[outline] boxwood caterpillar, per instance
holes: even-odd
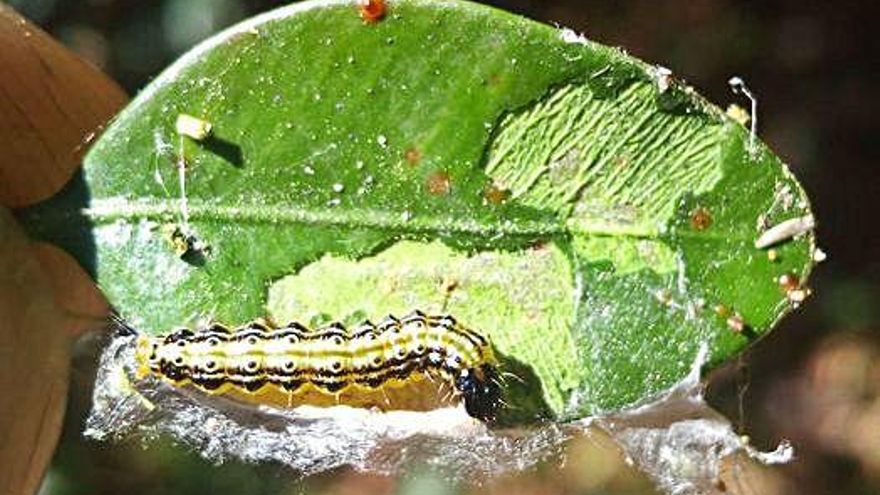
[[[195,331],[184,328],[159,337],[139,336],[136,355],[140,377],[154,375],[179,387],[191,386],[210,395],[223,395],[248,402],[292,407],[300,405],[328,406],[338,404],[389,409],[416,403],[442,403],[442,389],[446,388],[463,401],[469,415],[485,421],[493,421],[502,396],[496,359],[489,341],[486,337],[461,325],[451,315],[432,316],[416,311],[400,319],[390,316],[376,325],[368,321],[350,330],[337,323],[313,330],[295,322],[276,329],[256,322],[232,330],[219,324]],[[431,393],[436,397],[413,397]]]

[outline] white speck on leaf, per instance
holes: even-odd
[[[564,42],[573,44],[588,45],[588,41],[584,36],[569,28],[563,28],[561,32],[561,37]]]
[[[758,118],[757,115],[757,107],[758,103],[757,98],[751,90],[750,90],[741,77],[735,76],[729,79],[728,83],[735,94],[743,94],[750,102],[750,117],[751,125],[749,141],[749,146],[750,152],[754,152],[756,148]]]
[[[665,67],[661,66],[657,66],[654,71],[654,78],[659,92],[662,93],[666,92],[670,87],[672,83],[673,79],[673,74],[671,70]]]

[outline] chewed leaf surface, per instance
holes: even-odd
[[[112,303],[139,328],[153,334],[215,320],[234,326],[259,317],[317,325],[334,319],[350,324],[414,310],[448,313],[488,335],[516,379],[508,380],[512,415],[568,419],[618,409],[665,390],[685,376],[702,343],[708,345],[712,365],[724,362],[771,328],[792,305],[777,280],[789,274],[804,282],[811,268],[812,232],[781,240],[770,257],[754,241],[771,226],[810,214],[806,196],[779,159],[761,144],[751,150],[747,130],[665,73],[621,53],[558,29],[480,5],[457,1],[397,0],[379,22],[364,22],[354,1],[306,2],[277,10],[233,28],[199,46],[159,77],[117,118],[87,157],[81,191],[21,215],[34,231],[60,240],[89,266]],[[196,257],[176,234],[183,226],[177,166],[185,162],[188,225],[198,242]],[[200,140],[180,136],[174,126],[180,113],[211,123],[211,135]]]

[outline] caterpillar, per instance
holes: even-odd
[[[151,374],[177,387],[191,387],[211,395],[222,395],[250,403],[292,407],[303,405],[327,406],[339,404],[384,409],[428,409],[444,402],[443,397],[463,401],[468,415],[491,423],[502,400],[502,391],[497,368],[498,362],[486,337],[461,325],[450,315],[431,316],[415,311],[400,319],[389,316],[376,325],[368,321],[350,330],[337,322],[314,330],[295,322],[276,329],[256,321],[234,329],[218,324],[194,331],[185,327],[157,337],[138,336],[136,352],[139,379]]]

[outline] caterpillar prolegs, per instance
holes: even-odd
[[[451,315],[432,316],[416,311],[400,319],[390,316],[376,325],[368,321],[350,330],[338,323],[313,330],[294,322],[280,328],[272,328],[257,322],[233,329],[217,324],[195,331],[184,328],[159,337],[139,336],[136,353],[140,376],[155,375],[179,387],[191,386],[211,395],[223,395],[251,403],[290,407],[302,405],[329,406],[337,404],[384,409],[426,409],[456,398],[463,401],[468,414],[484,421],[493,421],[502,396],[496,358],[486,337],[461,325]]]

